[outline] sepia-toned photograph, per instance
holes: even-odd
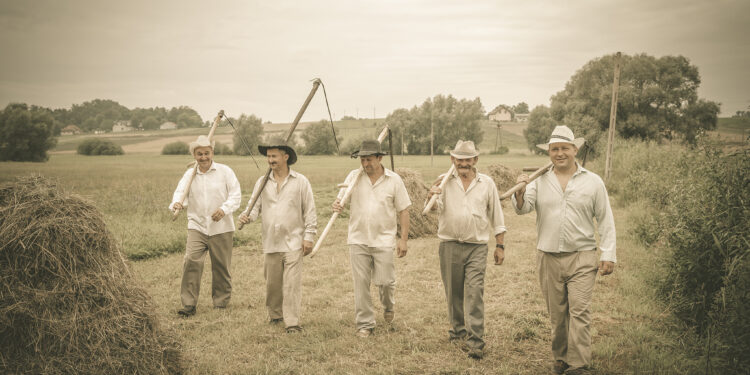
[[[197,1],[1,0],[0,11],[0,374],[458,374],[713,374],[750,374],[750,2],[742,0],[570,1],[445,0]]]

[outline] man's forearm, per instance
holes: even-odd
[[[408,240],[409,226],[410,225],[409,220],[409,214],[408,209],[404,209],[406,210],[402,210],[399,214],[399,220],[401,228],[401,239],[406,240],[404,241]]]

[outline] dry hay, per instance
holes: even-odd
[[[144,289],[139,286],[124,262],[110,233],[97,209],[80,198],[64,193],[52,182],[41,177],[26,177],[0,187],[0,326],[0,369],[7,373],[84,374],[160,374],[181,372],[180,353],[176,340],[160,326],[152,301]]]
[[[488,166],[485,170],[479,172],[489,175],[494,181],[500,195],[501,195],[516,185],[516,179],[521,173],[521,171],[503,166],[499,164],[493,164]],[[502,204],[506,204],[504,200]]]
[[[415,238],[437,234],[437,215],[429,215],[423,216],[422,212],[429,188],[424,182],[421,173],[415,170],[407,168],[396,168],[396,172],[400,175],[405,185],[412,203],[409,209],[410,224],[409,231],[409,238]]]

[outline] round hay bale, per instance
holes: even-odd
[[[396,173],[400,175],[405,185],[412,203],[408,210],[410,219],[409,234],[409,238],[415,238],[437,234],[437,215],[430,215],[422,216],[422,212],[429,188],[424,182],[421,173],[413,169],[405,168],[396,168]]]
[[[498,190],[498,193],[501,195],[511,188],[516,185],[516,179],[521,174],[520,170],[509,168],[499,164],[492,164],[487,167],[485,172],[481,172],[490,176],[494,181]],[[500,202],[504,205],[509,199]]]
[[[52,182],[41,177],[26,177],[0,187],[0,317],[0,363],[7,373],[82,374],[163,374],[182,373],[179,347],[175,338],[161,327],[150,297],[131,274],[100,214],[95,207],[78,197],[66,194]]]

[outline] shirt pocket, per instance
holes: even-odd
[[[472,200],[469,204],[470,208],[473,218],[475,224],[478,230],[483,230],[488,226],[487,211],[487,207],[486,203],[478,200]]]

